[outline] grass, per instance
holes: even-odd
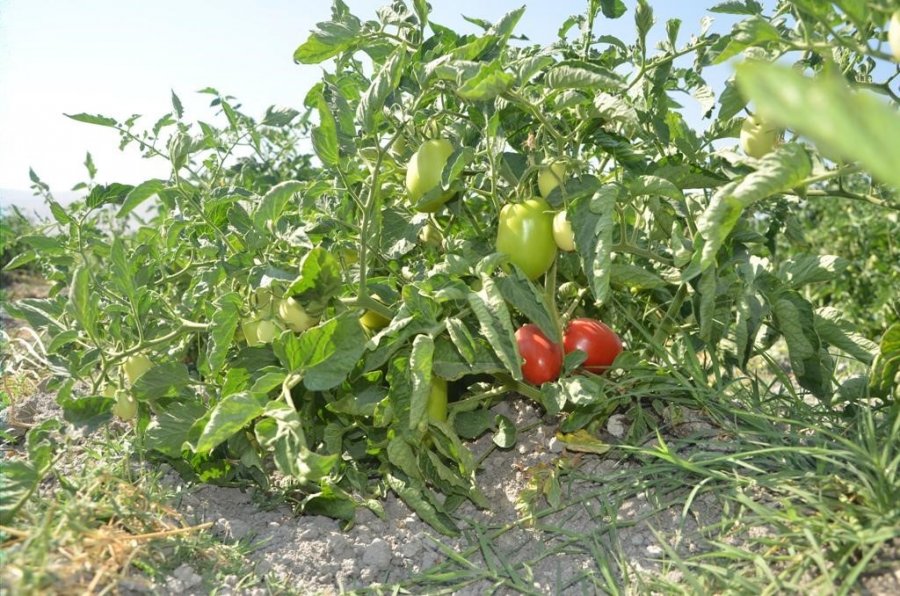
[[[162,481],[162,473],[133,458],[132,431],[109,430],[82,441],[60,443],[55,452],[55,461],[36,494],[25,505],[9,525],[0,527],[0,592],[7,594],[84,593],[115,593],[124,586],[154,586],[165,591],[167,578],[183,563],[188,563],[203,580],[199,588],[212,593],[226,585],[237,592],[253,586],[267,587],[271,592],[282,593],[285,587],[255,574],[247,556],[249,545],[241,543],[226,544],[209,532],[211,524],[192,524],[170,505],[176,498],[175,488]]]

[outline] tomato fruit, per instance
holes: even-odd
[[[136,417],[138,408],[137,402],[129,392],[124,390],[117,390],[115,393],[116,402],[113,406],[112,413],[123,421],[128,421],[132,420]]]
[[[366,310],[364,314],[359,319],[361,324],[368,329],[375,331],[382,329],[390,324],[391,320],[377,312],[370,310]]]
[[[507,204],[501,209],[496,242],[497,251],[509,256],[511,262],[520,267],[530,280],[537,279],[549,269],[556,256],[557,248],[553,235],[553,215],[544,199],[533,198],[516,204]]]
[[[129,382],[132,383],[136,382],[143,374],[153,366],[152,361],[145,355],[139,353],[128,358],[122,366],[125,374]]]
[[[292,331],[300,333],[316,324],[316,320],[307,313],[301,304],[291,297],[287,297],[279,302],[277,312],[279,317]]]
[[[891,51],[894,57],[895,61],[900,62],[900,9],[899,11],[894,12],[890,20],[888,34],[888,40]]]
[[[568,252],[574,251],[575,247],[574,240],[574,234],[571,223],[568,219],[566,209],[555,214],[553,221],[553,237],[559,249]]]
[[[526,381],[535,385],[540,385],[558,378],[562,368],[563,360],[563,352],[561,346],[553,342],[534,324],[526,324],[519,328],[515,334],[519,353],[523,359],[522,373]]]
[[[454,191],[447,191],[423,205],[417,203],[426,194],[440,184],[442,173],[448,159],[453,152],[453,145],[447,139],[433,139],[424,142],[413,155],[408,164],[406,176],[406,185],[410,199],[417,210],[424,212],[435,212],[454,195]]]
[[[740,143],[742,148],[747,155],[756,158],[760,158],[772,151],[780,135],[780,130],[776,127],[763,121],[755,116],[751,115],[745,119],[742,125],[740,133]]]
[[[555,161],[547,165],[541,167],[538,177],[538,185],[541,196],[547,198],[550,194],[560,183],[564,181],[566,172],[566,166],[565,162],[559,161]]]
[[[433,222],[429,221],[421,230],[419,234],[419,239],[423,244],[437,248],[441,246],[443,242],[443,235],[438,227]]]
[[[281,330],[277,324],[272,319],[263,319],[257,322],[257,329],[256,327],[258,341],[262,343],[271,343]]]
[[[429,420],[434,421],[446,421],[448,412],[447,381],[439,377],[433,376],[429,396],[427,403],[427,415]]]
[[[566,355],[578,349],[587,355],[582,367],[592,372],[599,373],[605,371],[622,351],[623,347],[620,337],[603,323],[594,319],[584,318],[577,318],[570,321],[564,333],[563,342]]]

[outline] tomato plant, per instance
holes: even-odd
[[[45,342],[67,419],[91,421],[110,414],[112,400],[96,394],[123,367],[139,406],[134,426],[144,448],[202,477],[224,482],[261,482],[276,474],[288,480],[299,508],[351,521],[355,509],[392,490],[442,533],[458,532],[447,513],[462,501],[488,505],[476,482],[477,462],[460,436],[466,422],[445,417],[441,384],[478,376],[484,386],[462,398],[473,418],[490,419],[489,408],[507,392],[532,400],[566,427],[601,425],[612,410],[606,389],[619,387],[636,420],[652,420],[661,370],[688,383],[745,378],[774,342],[783,341],[799,392],[821,400],[884,401],[893,359],[856,331],[820,288],[850,270],[892,269],[897,244],[887,240],[844,255],[832,243],[798,240],[798,222],[818,205],[862,204],[895,214],[900,176],[894,64],[880,41],[897,39],[887,8],[873,3],[854,3],[854,11],[784,1],[773,15],[756,2],[722,2],[714,9],[738,20],[732,32],[684,34],[677,19],[654,28],[653,8],[642,2],[588,2],[584,13],[565,20],[554,43],[540,49],[515,34],[524,9],[516,9],[492,24],[472,18],[473,33],[431,24],[427,2],[393,2],[365,21],[342,3],[294,51],[296,63],[325,67],[300,104],[253,115],[213,87],[202,90],[218,114],[201,123],[187,121],[179,98],[145,130],[141,118],[74,114],[73,119],[113,131],[122,146],[167,166],[167,174],[137,184],[99,183],[89,171],[79,200],[64,208],[35,172],[34,189],[51,207],[52,221],[19,241],[25,248],[8,265],[40,268],[53,285],[49,297],[3,307],[31,324]],[[599,320],[629,331],[629,356],[603,378],[561,374],[565,351],[584,350],[588,370],[608,367],[621,347]],[[844,383],[835,360],[848,359],[876,381]],[[634,37],[617,40],[608,25],[631,9]],[[871,328],[881,328],[894,312],[886,290]],[[706,68],[733,64],[735,75],[720,85]],[[732,149],[738,139],[746,154],[763,158],[746,160]],[[675,396],[688,404],[694,395],[688,386]],[[776,129],[790,131],[789,142],[778,144]],[[571,319],[565,341],[559,322]]]
[[[563,352],[560,345],[550,340],[536,324],[525,324],[516,331],[516,338],[518,350],[523,360],[522,371],[525,380],[535,385],[539,385],[556,380],[561,372],[563,360]]]
[[[448,401],[447,380],[437,377],[433,377],[427,404],[427,411],[428,419],[432,421],[446,421],[448,413]]]
[[[530,279],[536,279],[545,273],[556,259],[556,247],[553,231],[553,215],[547,203],[541,199],[534,198],[515,204],[508,204],[502,208],[497,229],[496,245],[497,251],[507,255],[512,262],[521,268]]]
[[[592,372],[600,373],[605,371],[622,351],[623,347],[620,337],[611,329],[601,321],[587,318],[576,318],[569,322],[564,333],[563,339],[564,351],[568,354],[577,350],[583,352],[586,356],[581,366]]]

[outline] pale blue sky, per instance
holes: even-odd
[[[32,167],[56,191],[65,191],[86,178],[83,164],[86,151],[91,151],[101,182],[136,183],[150,177],[167,175],[165,164],[141,159],[133,151],[119,152],[115,131],[70,121],[62,113],[98,113],[122,119],[134,113],[145,114],[149,124],[170,109],[170,89],[183,100],[187,119],[209,118],[208,97],[194,93],[207,85],[237,97],[251,115],[261,115],[268,105],[299,106],[308,87],[320,76],[320,67],[293,64],[292,54],[317,21],[327,20],[331,2],[274,0],[253,3],[230,0],[157,0],[148,3],[115,0],[0,0],[0,188],[25,190],[29,187],[28,168]],[[525,3],[528,7],[517,31],[539,44],[551,42],[566,16],[582,12],[585,0],[432,0],[434,21],[462,31],[475,32],[477,28],[461,19],[462,13],[492,21]],[[658,22],[655,39],[662,35],[664,21],[674,16],[683,19],[681,42],[697,29],[706,8],[717,2],[656,0],[652,2]],[[632,39],[634,0],[625,0],[630,12],[616,21],[600,19],[594,31]],[[376,8],[387,0],[346,0],[352,11],[363,19],[374,18]],[[735,19],[716,14],[715,30],[727,31]]]

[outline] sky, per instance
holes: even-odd
[[[296,65],[291,56],[317,22],[329,19],[329,0],[270,0],[255,3],[233,0],[155,0],[151,3],[111,0],[0,0],[0,190],[27,191],[31,183],[27,172],[32,167],[54,192],[67,191],[87,177],[84,165],[86,152],[91,152],[99,183],[121,182],[134,184],[152,177],[167,177],[168,171],[162,160],[142,160],[131,147],[120,153],[114,130],[75,122],[62,114],[104,114],[121,120],[133,114],[144,114],[148,126],[171,108],[170,94],[173,90],[183,102],[187,121],[211,117],[209,97],[195,93],[206,86],[237,97],[248,114],[260,117],[269,105],[300,107],[306,91],[320,76],[323,65]],[[431,0],[433,21],[464,32],[479,32],[478,28],[462,19],[463,14],[492,21],[525,3],[528,7],[516,31],[538,44],[551,43],[566,16],[583,12],[586,0]],[[659,38],[666,18],[682,18],[681,41],[699,29],[699,21],[713,1],[653,0]],[[598,19],[594,34],[610,33],[626,39],[633,38],[635,0],[626,0],[629,13],[617,20]],[[361,19],[375,19],[375,10],[387,0],[344,0]],[[727,32],[734,20],[717,14],[715,29]]]

